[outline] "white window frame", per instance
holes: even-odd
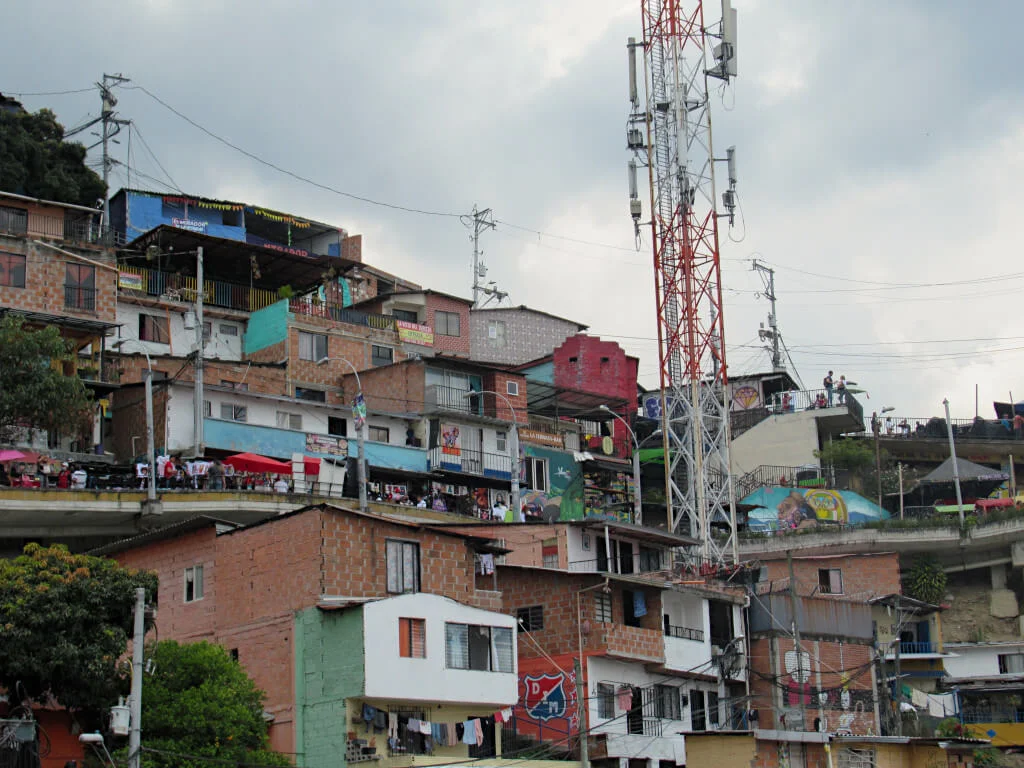
[[[496,442],[496,449],[498,453],[506,453],[508,449],[508,435],[506,430],[496,430],[495,436]]]
[[[407,594],[419,592],[421,583],[421,550],[418,542],[395,539],[386,539],[386,589],[389,594]],[[393,575],[391,565],[394,558],[398,558],[397,566]],[[406,584],[410,579],[412,584]],[[406,572],[411,569],[411,573]]]
[[[549,488],[549,482],[548,463],[547,459],[528,456],[523,458],[523,465],[525,469],[524,476],[525,487],[538,492],[547,492]],[[542,487],[537,487],[536,476],[537,475],[536,468],[539,464],[543,466],[544,480]]]
[[[288,429],[298,431],[302,431],[302,414],[284,411],[276,411],[276,424],[279,429]]]
[[[200,564],[184,568],[183,585],[183,602],[188,603],[198,602],[204,598],[204,566]],[[192,591],[192,595],[190,599],[189,595],[189,589],[191,585]]]
[[[229,402],[222,402],[220,405],[220,414],[221,420],[230,421],[241,423],[247,423],[247,406]],[[225,408],[230,409],[230,416],[225,416]]]
[[[819,590],[821,594],[834,595],[844,595],[844,586],[842,568],[818,568],[819,584]],[[829,584],[827,587],[821,581],[823,572],[828,572]],[[838,590],[834,588],[836,584],[838,581]]]
[[[237,337],[239,334],[239,330],[237,325],[226,323],[221,323],[218,327],[219,335]]]
[[[519,381],[506,381],[506,394],[510,396],[519,396]]]
[[[329,343],[327,334],[304,331],[299,331],[298,335],[299,349],[299,359],[316,362],[328,356]],[[323,347],[322,354],[317,351],[318,343],[321,338]]]
[[[445,668],[480,672],[515,673],[515,637],[512,628],[467,624],[459,622],[445,622]],[[488,658],[485,670],[475,667],[471,658],[469,637],[471,630],[488,630]],[[458,642],[460,647],[453,647],[453,642]],[[464,659],[464,665],[458,662]],[[457,657],[455,651],[459,652]]]

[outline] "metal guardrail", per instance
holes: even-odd
[[[767,409],[770,414],[778,414],[841,407],[846,407],[855,418],[863,422],[863,407],[854,395],[850,392],[833,389],[830,402],[828,391],[822,388],[807,390],[790,390],[774,393],[769,401]]]
[[[187,302],[194,302],[198,293],[196,277],[140,267],[121,267],[119,271],[119,291],[123,293],[158,297],[165,296],[169,299]],[[274,291],[215,280],[204,280],[203,301],[209,305],[250,312],[258,310],[280,301],[279,297]]]
[[[1016,708],[962,707],[961,718],[964,723],[972,724],[985,723],[1024,723],[1024,709]]]
[[[49,216],[13,206],[0,205],[0,232],[4,233],[79,244],[86,244],[113,247],[124,244],[124,237],[110,227],[103,227],[97,220],[99,214],[90,215],[83,212],[71,213],[64,217]]]
[[[473,393],[464,389],[441,385],[428,385],[425,389],[425,406],[436,409],[480,416],[484,415],[484,395]]]
[[[436,447],[429,450],[427,456],[428,468],[432,470],[446,469],[452,471],[476,475],[493,477],[497,479],[511,479],[512,457],[507,455],[488,453],[484,451],[460,448],[458,453],[446,453],[442,447]]]
[[[901,641],[899,644],[901,655],[916,654],[929,654],[938,653],[938,649],[937,644],[931,642]]]
[[[946,420],[941,417],[887,417],[879,417],[879,437],[884,439],[949,440]],[[955,439],[974,440],[1024,440],[1024,430],[1016,431],[1011,420],[986,419],[978,417],[973,419],[950,419]]]
[[[364,312],[346,307],[314,300],[314,296],[310,295],[290,300],[289,309],[292,313],[313,317],[317,317],[353,325],[359,325],[379,330],[398,332],[395,318],[391,316]]]

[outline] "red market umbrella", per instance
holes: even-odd
[[[315,457],[304,456],[304,473],[307,475],[319,475],[320,469],[320,459]]]
[[[253,453],[240,453],[223,459],[223,463],[233,466],[236,471],[266,473],[291,474],[292,470],[291,464]]]
[[[5,449],[0,451],[0,463],[24,459],[26,458],[26,454],[14,449]]]

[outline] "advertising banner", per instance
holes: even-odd
[[[432,330],[429,326],[398,320],[396,323],[400,340],[404,342],[416,344],[424,346],[433,346],[434,340],[434,335]]]

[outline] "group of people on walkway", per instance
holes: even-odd
[[[846,399],[848,392],[847,383],[845,375],[840,375],[838,382],[835,382],[833,378],[833,371],[829,370],[823,381],[823,386],[825,390],[825,394],[824,398],[826,405],[818,407],[833,407],[835,399],[838,405],[842,405],[846,403]]]

